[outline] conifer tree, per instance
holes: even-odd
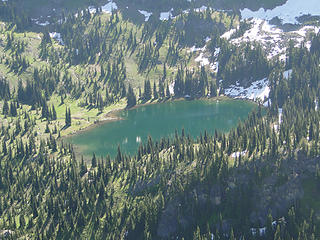
[[[162,81],[164,81],[166,79],[167,75],[166,64],[163,65],[163,70]]]
[[[132,88],[130,84],[128,88],[127,99],[127,108],[130,108],[136,105],[136,97]]]
[[[217,95],[217,88],[215,83],[210,83],[210,97],[216,97]]]
[[[65,123],[66,127],[72,126],[71,125],[71,113],[70,108],[66,108],[65,119]]]
[[[159,96],[162,100],[165,96],[165,93],[163,84],[161,80],[159,78]]]
[[[45,132],[46,133],[50,133],[49,125],[47,121]]]
[[[166,97],[168,98],[172,97],[171,96],[168,84],[167,83],[166,90]]]
[[[68,111],[69,125],[71,126],[72,121],[71,118],[71,112],[70,107]]]
[[[10,116],[15,117],[17,116],[17,108],[15,103],[13,102],[11,102],[10,107]]]
[[[9,111],[9,106],[7,101],[5,100],[4,102],[2,111],[3,115],[8,115]]]
[[[158,99],[159,98],[158,93],[156,86],[156,85],[155,81],[154,84],[153,89],[154,99]]]
[[[145,101],[146,101],[150,100],[152,96],[152,92],[151,87],[150,80],[146,80],[144,83],[144,96],[143,96]]]
[[[6,142],[3,138],[2,145],[2,152],[5,156],[7,153],[7,149]]]
[[[94,153],[92,159],[91,163],[91,167],[94,168],[97,166],[97,162],[95,154]]]
[[[52,120],[56,120],[57,119],[57,115],[54,105],[52,105]]]

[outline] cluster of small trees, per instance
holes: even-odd
[[[18,116],[17,115],[17,109],[19,106],[17,102],[10,102],[10,106],[8,102],[8,101],[5,100],[2,107],[2,114],[6,116],[8,115],[14,117]]]
[[[217,96],[217,89],[216,82],[212,80],[210,81],[206,71],[204,67],[201,67],[200,71],[194,72],[186,71],[184,72],[183,70],[179,69],[175,79],[174,86],[174,95],[177,97],[181,97],[188,96],[192,98],[197,98],[204,97],[208,96],[213,97]]]
[[[67,127],[71,126],[71,121],[72,123],[71,116],[71,112],[70,108],[66,108],[65,119],[65,126]]]
[[[3,21],[8,22],[8,28],[12,28],[15,25],[18,31],[23,31],[30,27],[32,24],[31,18],[23,11],[16,6],[16,1],[4,1],[0,2],[0,20]]]
[[[223,86],[226,87],[237,82],[243,86],[248,86],[254,81],[262,79],[268,76],[272,69],[272,64],[268,60],[266,56],[264,51],[260,45],[255,44],[247,43],[240,47],[236,47],[229,43],[225,41],[220,41],[220,51],[218,59],[219,63],[219,67],[217,75],[217,79],[223,79]]]

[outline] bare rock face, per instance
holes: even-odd
[[[195,188],[189,192],[183,197],[176,198],[176,199],[168,203],[164,210],[162,211],[158,226],[157,233],[158,237],[166,239],[175,236],[176,233],[182,230],[186,230],[191,226],[195,224],[196,217],[195,216],[199,214],[199,210],[200,208],[202,213],[208,211],[207,206],[219,206],[222,201],[221,188],[218,184],[214,184],[208,189],[204,189],[200,186]],[[222,228],[228,228],[229,224],[228,221],[224,221],[223,226],[219,226]]]
[[[296,201],[304,197],[303,181],[310,176],[314,176],[317,163],[320,161],[320,157],[311,159],[304,158],[304,155],[299,155],[297,159],[290,158],[283,160],[283,164],[279,171],[284,175],[278,175],[277,171],[273,171],[258,183],[254,179],[254,174],[250,174],[253,168],[265,169],[266,165],[265,161],[250,162],[246,167],[237,169],[225,185],[215,183],[208,187],[204,187],[199,185],[180,196],[166,204],[164,210],[160,213],[160,217],[157,232],[159,238],[164,239],[175,237],[182,230],[186,231],[197,224],[197,219],[201,218],[201,213],[210,215],[210,211],[213,213],[218,209],[222,207],[227,199],[225,195],[229,192],[228,200],[232,196],[236,196],[238,190],[246,186],[250,186],[251,197],[250,198],[251,205],[248,211],[250,224],[257,227],[265,226],[268,214],[271,211],[272,216],[277,220],[287,214],[288,209],[294,205]],[[215,226],[222,231],[228,233],[232,227],[233,219],[222,219],[222,221]],[[231,201],[237,201],[236,198]]]
[[[163,238],[167,238],[171,235],[177,231],[178,227],[178,221],[177,217],[178,213],[178,203],[176,202],[172,202],[174,203],[169,203],[168,205],[163,211],[161,215],[161,218],[158,226],[157,233],[159,237]]]
[[[320,159],[319,157],[310,159],[305,158],[301,153],[298,158],[300,160],[292,159],[288,159],[284,161],[283,166],[280,172],[286,173],[287,179],[282,179],[281,177],[273,175],[265,179],[261,185],[260,189],[256,189],[256,204],[254,210],[250,215],[250,219],[252,223],[256,223],[265,224],[266,218],[270,210],[272,215],[280,217],[286,214],[287,210],[296,203],[296,201],[304,197],[304,190],[302,184],[303,181],[307,178],[315,175],[316,167]]]
[[[273,180],[271,183],[270,178],[265,181],[261,190],[258,194],[258,199],[260,200],[256,203],[255,210],[250,214],[250,219],[252,223],[259,223],[261,226],[266,224],[267,216],[270,210],[273,216],[282,216],[286,214],[288,208],[294,204],[297,199],[301,199],[303,197],[304,193],[303,189],[301,185],[301,179],[297,178],[288,180],[288,181],[281,185],[277,186],[279,183],[277,178],[273,178]]]

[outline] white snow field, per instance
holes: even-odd
[[[286,48],[290,39],[294,41],[296,46],[302,45],[309,33],[318,33],[320,28],[312,26],[305,26],[296,31],[286,32],[280,29],[275,26],[269,24],[266,20],[254,18],[255,19],[250,20],[252,27],[244,33],[244,35],[240,37],[235,39],[231,39],[231,43],[238,45],[244,42],[256,42],[261,44],[267,54],[268,58],[270,59],[277,56],[282,60],[285,60],[285,56]],[[237,30],[233,29],[220,36],[223,38],[230,39],[232,33]],[[306,41],[305,46],[311,48]]]
[[[265,79],[259,80],[254,82],[247,88],[240,86],[231,85],[229,88],[225,89],[225,95],[235,98],[241,98],[248,99],[256,101],[260,99],[262,101],[263,101],[269,97],[270,89],[268,85],[268,80],[266,77]]]
[[[108,13],[111,14],[112,12],[113,11],[118,9],[118,8],[115,2],[111,1],[108,2],[108,3],[102,6],[101,7],[102,12]],[[95,6],[90,6],[86,9],[88,9],[91,14],[97,13],[96,12],[97,10]],[[58,22],[62,23],[63,20],[59,20]],[[78,17],[78,13],[77,14],[76,12],[75,17]],[[83,11],[81,11],[81,14],[83,14]]]
[[[200,63],[200,67],[201,66],[209,65],[210,63],[209,59],[206,57],[205,57],[203,52],[201,52],[199,56],[195,59],[195,61]]]
[[[283,77],[287,79],[289,79],[289,77],[290,77],[292,73],[292,69],[290,69],[284,72],[283,73]]]
[[[144,10],[138,10],[140,14],[144,15],[145,19],[145,22],[147,22],[152,14],[151,12],[148,12]]]
[[[238,30],[236,29],[232,29],[226,32],[222,35],[221,34],[221,38],[223,38],[227,40],[229,40],[233,34]]]
[[[259,43],[262,47],[266,53],[269,59],[277,57],[282,61],[285,61],[286,57],[286,51],[289,39],[293,40],[296,46],[301,45],[304,41],[306,47],[310,49],[310,41],[306,41],[306,37],[307,37],[312,33],[318,33],[320,28],[312,26],[305,26],[295,31],[285,32],[275,26],[271,25],[266,21],[261,19],[252,19],[251,21],[252,27],[243,34],[243,36],[234,39],[230,39],[237,29],[232,29],[224,33],[221,37],[230,40],[231,43],[238,46],[246,42]],[[189,49],[189,52],[199,52],[197,57],[195,58],[195,62],[199,63],[200,66],[204,66],[209,65],[210,69],[214,72],[218,72],[219,63],[217,60],[221,49],[217,48],[213,55],[213,62],[210,62],[210,58],[208,53],[206,51],[206,44],[201,49],[194,46]]]
[[[231,157],[234,158],[240,158],[238,157],[243,156],[247,153],[246,149],[245,151],[239,152],[235,152],[231,154]]]
[[[40,26],[46,26],[50,24],[48,21],[42,22],[38,20],[36,20],[35,23]]]
[[[297,18],[301,16],[310,14],[311,15],[320,15],[320,0],[288,0],[285,4],[270,10],[265,10],[261,8],[257,11],[252,11],[246,8],[241,11],[242,18],[258,18],[266,20],[270,20],[275,17],[279,17],[282,21],[283,24],[288,23],[294,24],[298,23]]]
[[[265,21],[261,19],[254,19],[250,21],[252,24],[252,28],[246,31],[243,36],[232,40],[230,42],[236,45],[239,45],[244,42],[255,42],[260,43],[266,52],[269,58],[285,53],[286,47],[285,49],[285,44],[283,40],[283,31],[269,24]]]
[[[169,20],[169,17],[170,19],[173,15],[172,14],[173,8],[171,8],[171,10],[167,12],[161,12],[160,15],[160,20],[162,21]]]
[[[285,61],[286,57],[286,51],[288,46],[289,40],[293,40],[296,47],[303,45],[309,49],[311,44],[310,37],[312,33],[316,34],[320,32],[320,27],[312,26],[297,26],[298,30],[292,31],[285,31],[267,22],[275,17],[279,17],[282,21],[282,23],[288,23],[297,24],[298,22],[296,18],[307,14],[314,15],[320,15],[320,0],[288,0],[286,3],[271,10],[267,10],[261,9],[255,12],[248,9],[241,10],[243,21],[249,21],[251,23],[251,27],[240,37],[236,38],[232,38],[232,36],[239,28],[232,29],[224,33],[221,37],[229,41],[233,44],[238,46],[246,42],[257,43],[261,45],[269,59],[278,58],[282,61]],[[250,87],[244,88],[238,84],[229,86],[225,91],[225,95],[235,98],[241,98],[250,99],[255,101],[259,100],[263,102],[265,106],[271,105],[271,101],[268,99],[270,91],[268,84],[268,79],[266,78],[253,82]],[[208,65],[213,72],[217,72],[219,65],[218,58],[220,49],[217,48],[215,52],[211,58],[209,53],[206,50],[206,45],[201,48],[192,47],[189,52],[197,52],[198,56],[194,59],[200,66],[204,66]],[[289,78],[293,70],[284,71],[284,77]],[[206,8],[201,8],[202,12]],[[213,59],[211,63],[209,59]]]
[[[236,29],[232,29],[223,34],[220,38],[230,39],[231,43],[237,46],[245,42],[257,42],[263,47],[269,59],[277,57],[282,61],[285,61],[286,57],[286,48],[287,50],[289,40],[293,40],[296,47],[300,46],[302,44],[309,49],[311,44],[309,35],[312,33],[319,34],[320,28],[315,26],[304,26],[295,31],[291,31],[285,32],[275,26],[269,24],[268,21],[277,16],[281,19],[283,23],[289,23],[298,24],[296,17],[298,17],[306,14],[315,15],[320,15],[320,0],[308,0],[304,1],[300,0],[288,0],[285,4],[274,9],[265,11],[261,9],[255,12],[245,9],[241,12],[243,19],[250,18],[254,18],[250,20],[252,27],[244,33],[240,38],[232,39],[232,34],[236,32]],[[265,106],[271,105],[271,101],[268,99],[270,90],[267,78],[260,80],[252,83],[251,87],[246,88],[239,86],[232,85],[225,89],[225,94],[230,97],[251,99],[255,101],[259,99],[263,101]],[[292,73],[291,69],[284,72],[283,74],[285,78],[289,78]],[[282,111],[279,115],[279,126],[281,122]]]
[[[55,32],[50,32],[49,35],[52,39],[56,40],[59,44],[64,45],[63,38],[62,40],[61,33]]]
[[[118,8],[115,2],[111,1],[109,2],[103,6],[101,7],[103,12],[112,13],[113,10],[117,10]]]

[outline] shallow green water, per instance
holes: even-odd
[[[197,100],[195,101],[178,101],[144,106],[134,109],[120,112],[119,115],[123,120],[113,122],[109,122],[87,131],[80,133],[69,138],[66,140],[76,145],[76,151],[86,156],[90,156],[94,153],[98,156],[105,156],[108,154],[112,156],[116,154],[118,145],[120,145],[121,150],[127,153],[131,154],[135,153],[140,143],[146,141],[149,135],[154,139],[159,139],[162,137],[174,136],[175,130],[181,131],[183,127],[186,133],[194,137],[198,136],[206,130],[210,133],[214,133],[215,129],[222,131],[227,131],[236,126],[239,121],[246,119],[248,115],[257,105],[246,101],[226,100],[221,101],[205,100]]]

